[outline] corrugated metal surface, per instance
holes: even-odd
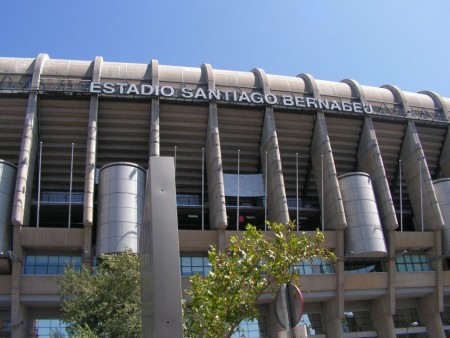
[[[146,102],[114,101],[100,100],[99,104],[98,123],[98,137],[97,166],[99,167],[112,162],[132,162],[146,168],[148,164],[149,144],[150,118],[150,104]]]
[[[41,184],[42,190],[69,190],[70,182],[71,149],[74,142],[73,190],[84,191],[84,186],[85,162],[86,150],[89,104],[89,100],[79,100],[53,99],[41,98],[38,103],[40,134],[40,139],[43,143],[42,158],[42,173]]]
[[[166,104],[161,104],[160,111],[161,156],[174,156],[176,146],[176,184],[178,193],[201,193],[202,165],[202,150],[205,146],[205,142],[208,110],[207,106],[172,105]]]

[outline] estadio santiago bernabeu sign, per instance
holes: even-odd
[[[317,99],[310,97],[304,97],[292,95],[285,95],[263,94],[259,92],[254,92],[250,93],[239,91],[227,91],[218,89],[214,90],[199,88],[194,89],[186,87],[176,88],[169,86],[164,86],[144,84],[115,83],[107,82],[93,82],[90,83],[89,92],[93,94],[133,96],[143,96],[192,100],[199,100],[229,103],[265,105],[279,105],[287,107],[294,107],[306,109],[320,109],[345,112],[364,113],[373,113],[373,109],[372,105],[364,105],[359,102],[342,102],[335,100]]]

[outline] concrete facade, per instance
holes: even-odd
[[[348,79],[338,82],[319,80],[308,74],[292,77],[267,74],[259,68],[246,72],[215,70],[209,63],[196,68],[161,65],[155,60],[142,64],[107,62],[100,56],[91,61],[58,60],[41,53],[36,59],[0,58],[0,159],[17,167],[11,206],[11,221],[3,235],[9,237],[9,251],[0,253],[0,332],[7,337],[32,337],[35,320],[60,319],[58,290],[50,261],[56,257],[74,257],[87,266],[93,263],[97,248],[98,168],[116,162],[129,162],[147,169],[150,157],[173,157],[175,173],[179,246],[182,269],[183,257],[204,257],[211,244],[225,250],[231,235],[239,235],[248,222],[265,230],[264,220],[282,222],[298,219],[299,237],[318,228],[324,230],[326,244],[339,258],[332,268],[320,263],[304,266],[305,273],[300,279],[305,303],[304,323],[310,337],[390,337],[414,334],[418,337],[443,337],[450,328],[450,275],[446,215],[439,205],[433,181],[450,178],[449,99],[432,92],[409,93],[391,85],[376,88],[365,86]],[[344,235],[348,225],[338,176],[363,171],[371,180],[387,253],[355,257],[352,248],[358,247]],[[227,196],[224,175],[262,175],[264,196]],[[273,313],[273,295],[267,294],[260,299],[260,337],[281,337],[282,333]],[[181,285],[187,288],[188,282],[182,270]],[[47,263],[36,263],[45,258]]]

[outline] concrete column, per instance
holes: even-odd
[[[85,178],[84,199],[83,214],[84,234],[83,263],[85,266],[89,266],[92,255],[92,233],[94,206],[94,194],[95,186],[96,164],[97,142],[98,109],[99,95],[97,94],[91,94],[90,103],[88,127],[88,133],[86,151]],[[92,81],[96,82],[100,82],[101,76],[101,69],[103,61],[103,57],[96,57],[94,63],[94,68],[92,76]]]
[[[217,102],[210,101],[209,106],[207,131],[206,132],[205,147],[206,167],[208,183],[209,213],[210,229],[225,229],[228,223],[227,220],[224,182],[222,164],[220,140],[218,121]],[[203,64],[201,68],[208,84],[208,89],[215,90],[214,74],[211,65],[207,64]]]
[[[404,140],[401,152],[402,168],[403,175],[406,183],[415,218],[415,229],[418,231],[422,230],[422,216],[423,218],[423,226],[424,230],[429,230],[442,229],[444,226],[444,221],[439,206],[431,178],[426,160],[415,125],[412,121],[409,121]],[[423,216],[422,213],[422,205],[423,207]]]
[[[267,106],[265,110],[263,130],[261,138],[260,149],[260,155],[261,163],[265,163],[266,151],[268,156],[267,163],[267,168],[268,172],[265,172],[265,165],[262,170],[267,180],[267,194],[266,198],[267,208],[267,215],[268,221],[273,221],[286,224],[289,220],[289,215],[286,194],[282,169],[281,157],[277,137],[273,107]],[[270,94],[270,90],[265,72],[261,69],[253,69],[252,71],[257,79],[263,91],[264,95]]]
[[[396,214],[389,186],[386,176],[385,170],[373,124],[371,117],[366,117],[365,120],[361,136],[357,154],[358,162],[358,166],[360,170],[369,174],[372,180],[378,209],[382,225],[384,229],[396,229],[398,225]]]
[[[324,210],[324,218],[325,230],[341,229],[346,227],[346,221],[341,193],[337,177],[337,173],[328,133],[324,114],[321,112],[317,113],[311,149],[311,157],[320,205]],[[322,202],[322,154],[323,156],[323,183],[324,199]]]
[[[372,322],[379,338],[389,338],[396,337],[394,324],[392,315],[390,312],[390,302],[388,297],[382,297],[372,300],[371,305]]]
[[[427,328],[427,332],[429,337],[438,338],[444,338],[446,337],[440,314],[438,310],[437,310],[439,306],[436,302],[436,298],[433,294],[429,294],[422,297],[418,298],[418,310],[420,319]]]
[[[265,160],[266,152],[268,157],[267,162],[267,168],[268,172],[265,172],[265,165],[262,170],[266,178],[267,176],[267,194],[266,198],[267,208],[267,217],[268,221],[273,221],[281,223],[287,223],[289,220],[289,215],[283,175],[282,170],[281,157],[279,149],[275,126],[273,107],[266,107],[264,121],[263,131],[260,149],[260,156],[262,164]]]
[[[41,73],[45,62],[49,56],[45,54],[39,54],[35,62],[32,80],[31,90],[29,95],[21,147],[20,151],[12,213],[13,233],[13,250],[14,258],[12,262],[11,289],[11,319],[12,327],[11,338],[22,338],[26,336],[27,327],[26,322],[26,307],[20,303],[20,295],[21,277],[23,266],[24,257],[21,242],[21,234],[22,226],[29,225],[29,218],[31,206],[31,199],[36,157],[38,145],[38,134],[39,130],[37,105],[40,80]]]
[[[174,160],[170,157],[150,157],[149,161],[145,194],[145,205],[139,246],[141,278],[142,322],[143,337],[183,337],[183,331],[181,297],[181,285],[179,247]]]
[[[151,101],[151,105],[150,138],[149,143],[150,156],[160,156],[160,127],[159,123],[160,111],[160,104],[159,97],[153,97]],[[157,60],[152,60],[151,63],[152,85],[157,87],[159,84],[159,65]]]
[[[442,260],[447,258],[447,255],[442,253],[442,237],[443,233],[439,228],[434,231],[434,245],[431,251],[432,257],[430,257],[430,261],[432,268],[435,273],[435,285],[434,292],[429,296],[432,296],[433,311],[437,313],[444,311],[444,292],[443,287],[444,283],[443,268],[443,264]]]
[[[343,338],[344,336],[342,325],[342,318],[343,312],[340,311],[338,302],[337,298],[334,298],[322,304],[321,305],[322,320],[325,332],[327,337],[339,338]]]
[[[381,297],[371,301],[372,321],[377,332],[379,338],[388,338],[395,337],[395,329],[393,319],[395,312],[396,295],[395,294],[396,286],[395,288],[396,268],[395,259],[396,255],[395,248],[395,233],[394,229],[389,229],[385,231],[386,242],[388,249],[388,256],[386,259],[385,264],[388,274],[388,280],[387,295]]]
[[[40,86],[40,78],[44,63],[48,58],[48,54],[39,54],[35,62],[30,93],[29,95],[26,114],[18,165],[15,193],[13,206],[12,223],[17,226],[28,225],[30,211],[34,172],[36,159],[36,155],[38,147],[38,127],[39,129],[37,107],[39,84]]]

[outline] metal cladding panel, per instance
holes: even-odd
[[[335,82],[320,80],[316,80],[319,90],[321,98],[322,97],[334,98],[338,98],[345,102],[349,102],[353,99],[352,94],[351,88],[348,84],[344,83]]]
[[[241,175],[233,174],[224,174],[224,180],[225,196],[255,197],[265,196],[264,183],[264,178],[262,174],[239,174]],[[238,178],[239,180],[239,195],[237,186]]]
[[[56,59],[50,59],[44,64],[41,76],[44,78],[87,78],[91,76],[92,71],[91,67],[92,61],[66,60]]]
[[[443,178],[445,179],[434,180],[433,183],[436,195],[441,211],[445,226],[443,233],[442,239],[443,243],[443,251],[447,257],[450,255],[450,178]]]
[[[3,160],[0,160],[0,256],[6,255],[8,250],[10,250],[11,242],[11,220],[12,206],[14,195],[14,189],[15,185],[17,168],[13,165]]]
[[[181,67],[175,66],[159,65],[159,75],[161,83],[169,83],[178,84],[176,83],[188,84],[188,83],[197,85],[201,83],[201,69],[197,68],[189,67]]]
[[[300,96],[304,96],[306,90],[305,83],[303,79],[298,77],[293,77],[274,75],[267,75],[268,82],[270,89],[271,94],[286,95],[290,95],[294,94]]]
[[[136,164],[124,162],[119,162],[106,165],[101,168],[99,176],[97,244],[97,255],[108,253],[122,252],[126,249],[130,249],[134,252],[138,252],[138,239],[143,213],[146,174],[144,169]]]
[[[122,82],[126,81],[137,82],[150,79],[150,75],[148,71],[148,64],[117,63],[119,62],[104,62],[102,66],[101,75],[102,81],[115,81]]]
[[[347,221],[347,227],[345,230],[345,242],[346,246],[345,250],[346,254],[352,257],[378,257],[387,255],[387,250],[376,202],[371,180],[368,174],[360,172],[355,172],[339,176],[339,183],[343,200],[344,208]]]

